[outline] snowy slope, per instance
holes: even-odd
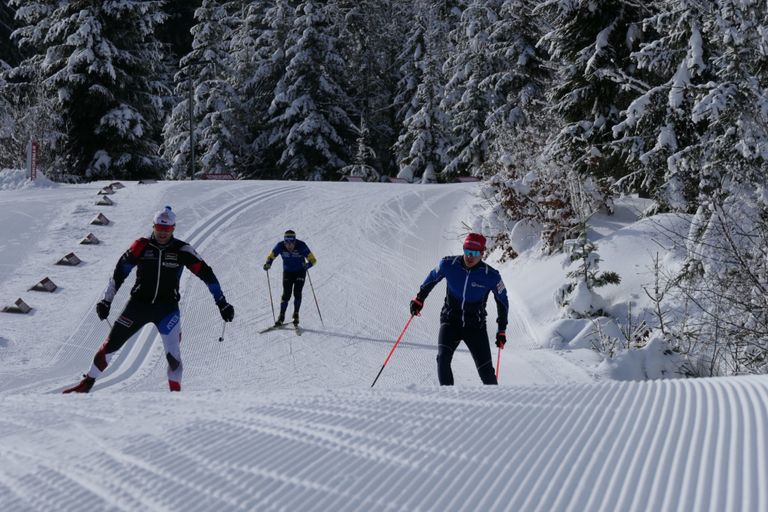
[[[514,283],[508,283],[513,305],[499,388],[482,388],[468,352],[461,350],[455,359],[456,388],[439,389],[435,373],[437,321],[445,286],[438,286],[427,301],[423,317],[415,319],[373,391],[368,388],[408,317],[407,304],[439,257],[458,252],[462,222],[470,215],[475,185],[417,186],[351,183],[255,182],[126,184],[114,197],[115,207],[95,207],[96,192],[107,183],[0,191],[0,300],[8,304],[20,296],[36,309],[29,315],[0,314],[0,510],[73,510],[82,508],[132,510],[768,510],[768,409],[765,377],[634,383],[593,383],[591,361],[581,366],[544,347],[536,302],[516,294]],[[165,361],[153,328],[147,328],[126,346],[89,396],[63,396],[57,393],[84,372],[109,329],[92,311],[119,256],[135,238],[147,233],[153,212],[168,203],[178,212],[177,237],[192,243],[216,272],[237,315],[219,344],[223,324],[205,286],[186,272],[182,285],[184,392],[176,396],[166,392]],[[310,286],[305,286],[301,337],[288,330],[257,334],[272,321],[266,273],[260,268],[268,251],[289,227],[308,243],[320,262],[309,272],[322,316],[320,320]],[[46,275],[61,287],[54,295],[25,291]],[[53,266],[54,261],[73,250],[85,261],[76,268]],[[268,273],[275,302],[279,299],[280,269]],[[104,243],[85,247],[76,242],[90,230]],[[107,227],[87,225],[100,210],[114,222]],[[131,277],[113,305],[112,319],[125,301]]]

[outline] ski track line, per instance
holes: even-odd
[[[540,478],[533,481],[527,476],[520,488],[526,489],[526,496],[519,496],[515,509],[524,510],[550,510],[550,505],[542,496],[551,498],[552,483],[556,482],[562,471],[569,471],[572,466],[568,463],[574,449],[581,448],[584,443],[583,437],[595,434],[596,423],[600,421],[599,411],[615,400],[618,391],[617,387],[611,387],[603,394],[590,393],[591,399],[587,403],[582,403],[580,409],[571,413],[568,418],[561,418],[560,427],[550,439],[558,439],[557,443],[547,443],[541,450],[537,450],[540,459],[531,469],[530,475],[548,474],[548,478]]]
[[[124,510],[144,509],[149,510],[167,510],[140,489],[132,489],[127,486],[112,487],[115,480],[110,480],[105,484],[100,483],[102,475],[90,468],[87,469],[36,453],[31,453],[15,448],[0,448],[4,453],[11,453],[26,459],[26,464],[43,468],[42,474],[36,472],[32,481],[28,482],[30,489],[26,494],[34,509],[59,510],[78,510],[84,502],[93,502],[95,497],[104,506],[114,506]],[[41,495],[38,491],[41,485],[59,490],[59,496]],[[38,496],[45,501],[37,504]],[[126,503],[126,497],[133,501]]]
[[[585,510],[603,510],[610,512],[617,510],[618,494],[610,490],[622,488],[618,484],[620,479],[624,479],[630,468],[635,455],[633,450],[642,434],[643,424],[639,421],[634,421],[634,415],[644,411],[650,392],[650,387],[646,386],[631,394],[632,399],[624,404],[615,416],[616,422],[611,431],[615,433],[613,437],[621,442],[613,443],[608,449],[605,457],[596,457],[592,465],[596,474],[592,480],[582,480],[576,491],[576,496],[582,496],[582,500],[575,500],[576,504],[586,500]],[[595,483],[607,482],[607,492],[602,498],[602,502],[597,501],[600,497],[599,493],[595,491]],[[629,388],[629,383],[621,383],[621,388]],[[578,510],[572,506],[569,510]],[[598,463],[601,467],[593,467]]]
[[[139,368],[159,336],[155,333],[153,325],[146,325],[141,332],[144,337],[144,343],[138,343],[138,339],[130,340],[131,347],[124,347],[114,358],[105,372],[104,378],[97,380],[94,390],[104,389],[125,380]],[[252,206],[264,200],[270,199],[294,190],[297,186],[292,186],[260,191],[252,196],[241,199],[239,203],[225,205],[209,215],[190,230],[189,243],[193,246],[213,234],[218,226],[226,222],[230,215],[238,215]],[[118,306],[121,311],[130,298],[123,293],[124,297],[121,303],[113,304],[113,307]],[[68,386],[63,385],[47,392],[52,393],[59,393]],[[84,342],[81,346],[90,348],[92,344]],[[186,275],[184,285],[189,280],[190,276]],[[77,336],[79,332],[75,332],[70,339]],[[66,359],[72,361],[72,354]]]

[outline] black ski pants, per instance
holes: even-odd
[[[97,379],[107,367],[115,353],[146,324],[153,323],[159,331],[164,347],[168,364],[168,378],[180,384],[183,371],[180,352],[181,333],[180,328],[180,311],[177,303],[164,303],[150,304],[131,298],[124,309],[114,323],[107,338],[95,355],[91,368],[87,374]]]
[[[454,385],[454,379],[451,364],[454,353],[459,344],[463,340],[473,357],[479,376],[484,384],[493,385],[497,384],[487,332],[485,324],[464,327],[459,324],[443,322],[440,326],[438,342],[437,365],[439,385]]]
[[[294,315],[297,315],[299,311],[302,299],[302,292],[305,282],[306,270],[302,270],[294,272],[283,271],[283,292],[281,297],[280,314],[284,316],[292,294],[294,298]]]

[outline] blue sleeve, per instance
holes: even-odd
[[[302,245],[299,251],[302,256],[307,257],[310,253],[311,252],[307,244],[302,242]]]
[[[500,275],[498,275],[498,280],[493,288],[493,292],[497,307],[497,315],[498,331],[505,331],[508,321],[509,303],[506,288]]]
[[[272,250],[272,254],[273,254],[275,258],[283,253],[283,242],[281,241],[276,244]]]
[[[429,274],[422,284],[418,293],[417,292],[417,297],[423,302],[427,297],[431,291],[445,276],[445,270],[446,260],[442,259],[434,269]]]

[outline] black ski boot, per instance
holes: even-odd
[[[277,319],[275,323],[275,326],[279,326],[283,325],[285,319],[283,314],[280,314]]]
[[[299,322],[299,317],[298,313],[294,313],[293,318],[293,324],[294,326],[298,326]]]
[[[91,389],[95,383],[95,379],[87,375],[83,375],[83,379],[76,385],[72,387],[68,388],[63,391],[63,394],[76,393],[88,393]]]

